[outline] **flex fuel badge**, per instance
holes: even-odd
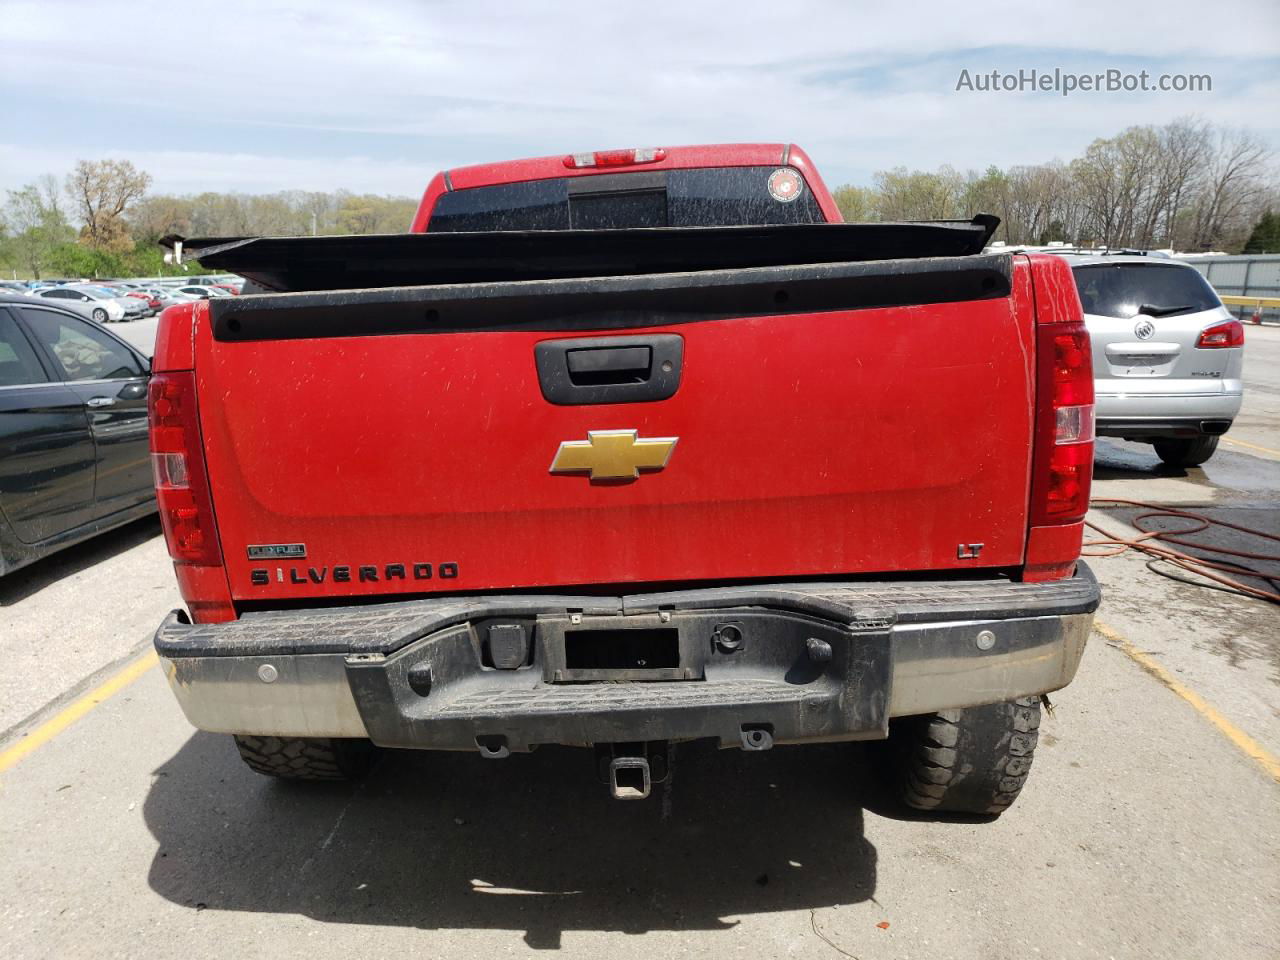
[[[800,196],[803,188],[803,181],[797,171],[791,168],[786,167],[775,170],[768,179],[768,189],[771,196],[777,201],[786,203],[793,201]]]

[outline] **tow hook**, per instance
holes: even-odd
[[[596,744],[597,772],[607,785],[613,798],[621,800],[640,800],[649,797],[653,783],[665,780],[667,772],[667,746],[665,742],[644,743]]]

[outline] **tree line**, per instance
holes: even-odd
[[[1280,211],[1280,191],[1272,153],[1260,138],[1248,131],[1218,127],[1196,118],[1184,118],[1162,126],[1136,126],[1090,144],[1081,156],[1067,161],[962,172],[945,165],[932,172],[897,168],[876,173],[871,186],[842,186],[832,194],[847,221],[965,218],[977,212],[996,213],[1002,220],[996,238],[1015,245],[1043,245],[1056,240],[1086,246],[1238,252],[1252,244],[1251,252],[1280,252],[1280,247],[1256,235],[1269,211]]]
[[[1250,131],[1218,127],[1197,118],[1184,118],[1162,126],[1136,126],[1090,144],[1081,156],[1067,161],[962,172],[945,165],[932,172],[898,167],[875,173],[869,186],[844,185],[832,193],[847,221],[874,221],[964,218],[981,211],[1001,217],[997,239],[1016,245],[1043,245],[1056,240],[1087,246],[1173,248],[1181,251],[1280,252],[1280,188],[1270,149]],[[126,160],[81,161],[61,180],[51,173],[8,193],[0,213],[0,266],[32,278],[59,276],[91,277],[157,275],[182,271],[164,264],[157,241],[165,235],[214,236],[395,233],[407,229],[417,205],[417,198],[336,192],[292,191],[262,194],[204,192],[196,195],[150,194],[151,177]]]
[[[204,193],[192,196],[156,195],[143,198],[132,209],[129,219],[134,240],[151,241],[169,234],[196,237],[260,235],[283,236],[394,233],[406,231],[418,205],[417,198],[360,194],[340,190],[335,192],[286,191],[268,194]]]
[[[114,277],[182,274],[183,268],[165,264],[158,239],[171,234],[192,237],[263,235],[362,234],[403,232],[408,226],[419,202],[415,198],[352,193],[344,190],[330,192],[287,191],[263,195],[209,192],[194,195],[148,194],[152,178],[125,160],[81,161],[63,180],[49,174],[9,192],[0,214],[0,265],[26,277]]]

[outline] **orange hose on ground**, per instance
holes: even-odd
[[[1280,544],[1280,536],[1191,512],[1134,500],[1102,498],[1091,500],[1090,506],[1111,504],[1135,507],[1147,511],[1134,517],[1130,524],[1142,532],[1136,537],[1119,536],[1088,520],[1085,525],[1101,534],[1103,539],[1085,540],[1081,555],[1085,557],[1114,557],[1133,549],[1151,558],[1148,564],[1166,562],[1243,594],[1280,604],[1280,572],[1273,573],[1255,569],[1242,563],[1197,556],[1162,544],[1177,544],[1225,558],[1234,557],[1274,565],[1280,571],[1280,555],[1238,550],[1195,542],[1184,538],[1216,525]],[[1149,529],[1142,521],[1156,517],[1173,517],[1193,521],[1193,525],[1184,529],[1169,530]],[[1221,574],[1226,573],[1249,576],[1269,583],[1274,589],[1269,590],[1252,586]]]

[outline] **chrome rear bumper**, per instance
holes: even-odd
[[[752,748],[748,731],[766,729],[771,743],[885,737],[889,718],[1002,701],[1058,690],[1074,678],[1100,597],[1097,583],[1083,563],[1073,578],[1042,584],[983,581],[775,584],[616,597],[472,597],[246,616],[230,624],[191,625],[172,613],[156,634],[156,647],[172,688],[190,722],[206,731],[283,736],[369,737],[383,746],[516,752],[544,743],[576,744],[709,737]],[[634,674],[608,682],[564,682],[588,676],[564,654],[574,634],[605,638],[632,629],[653,637],[668,632],[680,651],[662,678],[640,683]],[[528,640],[509,670],[495,667],[489,630],[520,626]],[[728,625],[738,629],[736,647],[723,642]]]
[[[1097,392],[1095,406],[1097,433],[1101,436],[1132,436],[1197,435],[1202,432],[1199,428],[1201,422],[1231,423],[1242,406],[1242,393],[1190,394],[1114,393],[1115,380],[1098,381],[1107,385],[1107,389]]]

